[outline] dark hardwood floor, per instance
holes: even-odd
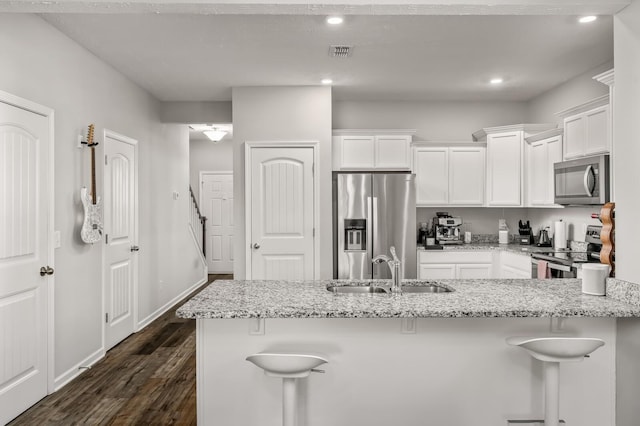
[[[110,350],[102,360],[57,392],[46,397],[10,423],[11,426],[52,424],[71,425],[196,425],[195,334],[195,321],[176,318],[175,311],[183,301],[141,331],[132,335]],[[219,279],[231,279],[232,275],[209,275],[209,282]]]

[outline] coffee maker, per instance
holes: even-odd
[[[452,244],[463,244],[462,234],[459,227],[462,225],[462,219],[459,217],[452,217],[446,212],[437,212],[434,221],[435,235],[436,243],[441,245]]]

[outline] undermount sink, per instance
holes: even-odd
[[[450,288],[434,284],[429,284],[427,285],[405,286],[401,286],[402,292],[405,293],[448,293],[454,290]]]
[[[375,293],[387,293],[386,289],[382,287],[372,286],[328,286],[327,290],[336,294],[341,293],[349,294],[354,293],[358,294]]]
[[[343,286],[337,285],[327,286],[327,290],[335,294],[356,294],[391,293],[391,290],[389,286],[367,286],[347,285]],[[416,283],[416,285],[405,285],[401,286],[402,293],[448,293],[454,290],[450,288],[432,283],[419,284],[421,283]]]

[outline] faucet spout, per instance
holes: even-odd
[[[400,284],[401,280],[401,262],[396,253],[395,247],[391,245],[390,251],[392,258],[383,254],[381,254],[372,259],[372,263],[377,264],[381,263],[386,262],[389,267],[391,273],[392,279],[391,293],[400,293],[402,292]]]

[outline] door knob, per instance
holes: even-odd
[[[260,248],[260,244],[258,243],[254,243],[253,247],[254,249],[258,249]]]
[[[44,267],[44,266],[40,268],[40,275],[42,276],[49,275],[53,275],[54,273],[54,269],[49,266]]]
[[[140,250],[139,246],[133,245],[135,246],[131,246],[130,250],[132,251],[130,252],[136,252]]]

